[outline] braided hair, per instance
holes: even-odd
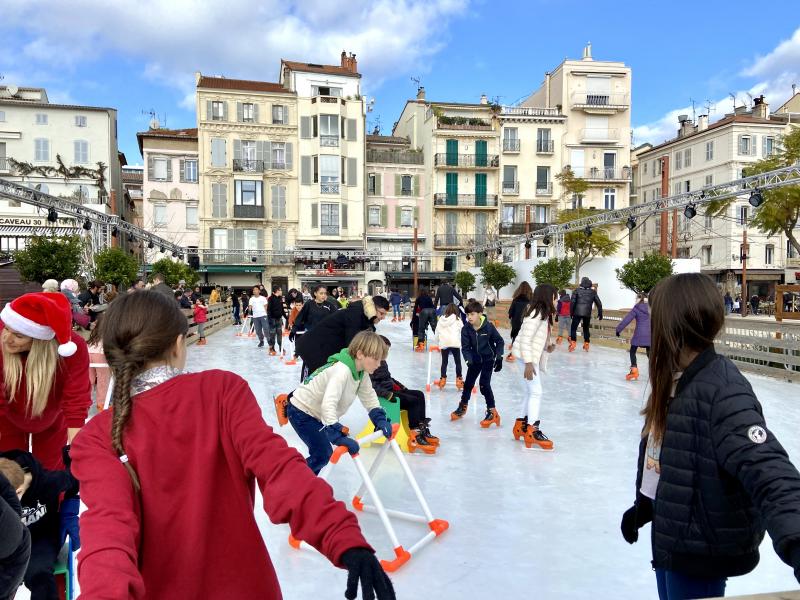
[[[114,379],[111,439],[113,447],[131,477],[135,489],[140,491],[140,482],[134,467],[128,459],[124,445],[124,433],[131,416],[133,401],[131,397],[131,386],[135,377],[146,369],[147,365],[166,359],[179,336],[185,336],[188,330],[188,321],[174,301],[157,292],[143,290],[136,293],[118,297],[109,307],[103,317],[102,337],[103,349]]]

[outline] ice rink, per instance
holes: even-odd
[[[619,532],[620,515],[633,503],[637,449],[642,420],[639,412],[645,399],[647,365],[640,359],[641,377],[638,382],[626,382],[628,352],[594,346],[588,354],[579,349],[570,355],[562,344],[552,356],[544,385],[540,427],[555,443],[554,453],[528,451],[510,435],[515,416],[521,416],[522,377],[520,364],[505,363],[492,382],[503,426],[481,429],[478,424],[485,410],[481,395],[472,395],[468,416],[454,423],[448,417],[459,401],[455,387],[432,391],[428,406],[432,433],[442,438],[437,456],[406,455],[435,517],[448,520],[451,528],[392,576],[399,598],[477,599],[499,597],[565,600],[602,597],[637,600],[657,598],[654,574],[650,566],[649,524],[640,531],[640,542],[630,547]],[[235,336],[233,327],[210,336],[208,346],[189,348],[188,370],[219,368],[234,371],[248,380],[262,406],[265,421],[277,427],[272,396],[295,388],[301,366],[288,366],[256,347],[257,339]],[[347,575],[311,549],[294,550],[287,544],[288,526],[271,524],[258,499],[256,514],[287,600],[342,598]],[[800,458],[798,395],[792,384],[758,376],[747,375],[763,405],[767,422],[796,463]],[[377,329],[393,342],[388,361],[393,376],[411,388],[424,389],[428,356],[411,351],[410,329],[407,322],[382,322]],[[766,537],[759,566],[751,574],[728,581],[727,596],[799,588],[790,568],[780,561]],[[388,457],[375,482],[387,507],[420,512],[393,458]],[[360,481],[349,458],[337,465],[330,480],[338,497],[348,503]],[[381,558],[393,558],[392,547],[376,515],[358,514],[363,530]],[[400,524],[396,530],[406,548],[425,534],[424,525]],[[356,402],[342,420],[353,432],[360,432],[368,417]],[[303,453],[305,448],[288,425],[276,430]],[[368,463],[377,451],[372,447],[361,452]],[[434,374],[437,378],[441,355],[433,353]],[[455,379],[451,363],[450,382]]]

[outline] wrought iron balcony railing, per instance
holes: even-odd
[[[481,168],[499,168],[499,155],[467,154],[437,153],[435,156],[435,165],[441,167],[458,167]]]
[[[503,139],[503,152],[511,153],[520,152],[520,139]]]
[[[233,159],[233,170],[237,172],[263,172],[265,169],[265,161],[261,160],[241,159]]]
[[[463,194],[441,193],[436,193],[434,196],[434,205],[437,207],[456,207],[454,208],[465,207],[471,208],[496,207],[498,204],[498,195],[494,194]]]
[[[554,141],[547,139],[537,139],[536,152],[539,154],[552,154],[554,151]]]

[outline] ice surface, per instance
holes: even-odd
[[[456,388],[434,389],[428,404],[432,432],[441,438],[441,448],[435,456],[405,455],[435,516],[450,521],[450,529],[392,576],[399,598],[475,599],[496,596],[518,598],[533,597],[551,600],[602,597],[639,600],[657,597],[654,575],[650,567],[649,524],[640,531],[640,542],[630,547],[618,531],[621,516],[634,500],[635,469],[647,367],[642,359],[640,382],[627,382],[628,352],[597,347],[569,354],[563,345],[552,355],[545,379],[540,427],[555,443],[554,453],[526,451],[522,442],[514,442],[510,432],[524,397],[520,364],[508,364],[492,380],[503,427],[479,428],[484,406],[481,395],[472,396],[468,416],[454,423],[448,417],[459,401]],[[264,419],[303,453],[305,448],[289,425],[278,429],[272,401],[273,394],[293,390],[299,378],[299,366],[287,366],[257,347],[257,339],[236,337],[233,328],[212,335],[206,347],[191,346],[187,368],[194,371],[211,368],[228,369],[246,377],[263,408]],[[347,575],[311,549],[293,550],[287,543],[288,525],[272,525],[257,499],[256,514],[287,600],[342,598]],[[800,440],[797,435],[800,410],[794,385],[765,377],[747,375],[763,405],[766,420],[796,463],[800,456]],[[388,361],[393,376],[411,388],[425,389],[427,354],[412,353],[409,324],[383,322],[377,328],[393,342]],[[751,574],[728,581],[727,596],[798,588],[791,569],[779,560],[766,537],[759,566]],[[388,456],[375,482],[387,507],[420,512],[393,458]],[[348,503],[360,482],[349,459],[336,466],[330,479],[338,498]],[[359,514],[362,527],[381,558],[392,558],[392,548],[376,514]],[[425,534],[422,525],[398,523],[397,533],[406,548]],[[356,402],[342,421],[357,433],[368,421],[362,407]],[[361,454],[369,463],[376,449],[365,449]],[[440,355],[433,355],[435,377],[440,364]]]

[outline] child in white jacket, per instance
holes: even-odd
[[[459,308],[456,304],[452,303],[446,307],[443,316],[438,319],[437,332],[441,356],[441,378],[433,383],[441,389],[445,388],[449,356],[453,356],[456,372],[456,386],[458,390],[463,389],[462,366],[460,354],[461,344],[461,332],[463,325]]]
[[[514,355],[525,363],[524,377],[527,391],[527,399],[523,408],[525,416],[516,419],[513,434],[516,441],[523,437],[526,449],[553,450],[553,442],[539,430],[539,415],[542,393],[541,373],[546,371],[547,355],[555,349],[555,345],[550,342],[550,331],[555,313],[556,289],[547,283],[536,286],[527,314],[523,320],[521,328],[513,347]]]

